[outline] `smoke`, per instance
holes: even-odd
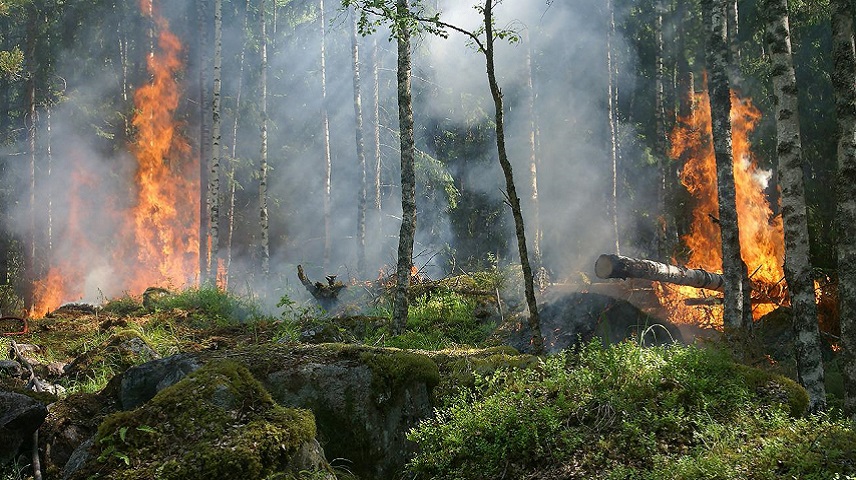
[[[223,2],[223,133],[221,249],[226,250],[228,200],[227,170],[233,164],[236,189],[229,286],[234,290],[265,296],[274,305],[280,295],[305,296],[296,280],[296,264],[303,264],[312,279],[335,273],[343,280],[373,278],[395,265],[400,217],[396,46],[385,29],[359,40],[365,151],[368,168],[367,272],[357,272],[357,215],[360,172],[356,156],[350,16],[331,0],[326,0],[326,102],[321,99],[321,41],[317,2],[285,2],[268,20],[269,203],[272,275],[265,280],[259,273],[260,244],[258,198],[260,67],[258,6],[252,4],[244,28],[245,2]],[[521,33],[521,43],[497,42],[497,75],[504,94],[507,143],[519,196],[523,201],[530,245],[534,237],[535,205],[531,198],[529,71],[526,59],[531,58],[537,133],[538,203],[544,263],[559,280],[591,269],[591,259],[613,247],[607,205],[611,194],[606,53],[608,17],[601,1],[585,0],[569,3],[522,0],[501,3],[495,10],[497,26]],[[64,79],[63,93],[51,112],[52,165],[47,176],[46,123],[40,116],[36,227],[42,271],[62,265],[66,284],[77,283],[61,301],[92,300],[133,292],[123,276],[137,262],[114,256],[128,238],[123,214],[134,202],[136,161],[122,135],[133,109],[131,97],[122,99],[123,63],[132,87],[145,83],[148,20],[134,10],[104,13],[101,23],[78,33],[80,41],[57,50],[56,77]],[[447,39],[423,33],[414,38],[414,102],[418,155],[418,229],[414,263],[433,278],[450,273],[451,265],[463,266],[465,254],[484,259],[490,254],[512,263],[517,257],[510,211],[502,204],[505,186],[493,138],[493,105],[488,87],[483,56],[464,35],[450,31]],[[211,18],[197,16],[195,2],[154,2],[183,43],[182,98],[175,124],[199,158],[199,27]],[[372,51],[377,43],[382,210],[373,211],[375,150]],[[442,20],[474,32],[481,26],[481,17],[468,1],[437,1]],[[329,233],[324,222],[324,136],[320,112],[327,105],[332,168]],[[619,36],[614,50],[621,52],[620,90],[633,89],[633,51]],[[26,188],[18,188],[22,195],[12,213],[14,232],[24,239],[31,230]],[[198,280],[193,273],[173,280],[173,287]],[[624,157],[638,156],[632,141],[625,144]],[[104,40],[109,24],[122,35]],[[623,138],[634,139],[633,129],[623,124]],[[329,260],[324,258],[325,235],[329,235]],[[198,204],[181,204],[178,209],[199,209]],[[237,138],[232,136],[232,124],[238,116]],[[444,138],[444,131],[455,131],[456,138]],[[460,146],[460,138],[470,139],[467,149]],[[23,167],[19,178],[29,177]]]

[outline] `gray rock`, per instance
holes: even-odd
[[[31,439],[33,433],[40,427],[48,413],[45,405],[38,401],[28,396],[12,392],[0,391],[0,447],[0,467],[15,458],[20,447]]]
[[[0,360],[0,375],[12,377],[19,377],[23,374],[23,370],[21,366],[18,362],[10,360]]]
[[[312,410],[315,415],[319,438],[328,457],[345,459],[350,463],[348,468],[360,478],[369,479],[396,478],[415,451],[415,445],[406,439],[406,433],[421,420],[432,415],[431,391],[437,381],[428,368],[428,375],[419,374],[420,366],[431,365],[436,373],[436,365],[428,357],[391,350],[342,347],[343,351],[320,357],[311,353],[304,356],[305,360],[292,363],[289,356],[283,354],[281,366],[274,367],[263,381],[273,397],[280,404]],[[381,365],[399,366],[405,372],[401,378],[394,378],[395,374],[385,371]],[[384,359],[378,362],[369,361],[363,354]],[[275,365],[281,359],[268,357],[269,365]],[[316,352],[326,348],[332,350],[330,346],[320,346]],[[412,362],[414,368],[408,368],[408,362]]]
[[[89,452],[90,448],[94,445],[95,436],[93,435],[74,450],[64,468],[62,474],[62,479],[65,480],[69,479],[74,473],[82,468],[90,457]]]
[[[124,410],[129,410],[138,407],[151,399],[160,391],[176,383],[192,372],[200,368],[200,364],[192,357],[188,355],[180,354],[145,363],[128,369],[124,373],[121,378],[118,396],[120,407]]]

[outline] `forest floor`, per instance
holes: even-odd
[[[390,335],[382,294],[369,296],[371,308],[357,306],[347,297],[337,315],[320,315],[317,309],[282,298],[280,315],[264,315],[253,301],[232,296],[211,287],[115,299],[97,307],[72,304],[29,322],[27,335],[3,335],[0,346],[7,353],[14,344],[52,394],[36,396],[47,404],[64,399],[104,395],[112,381],[133,366],[179,354],[202,358],[275,345],[355,345],[359,350],[353,361],[400,351],[412,352],[440,370],[439,384],[428,386],[433,392],[428,410],[437,409],[408,431],[408,439],[416,445],[401,468],[418,478],[856,478],[856,431],[837,411],[842,393],[835,358],[830,357],[830,413],[805,415],[805,392],[793,381],[786,339],[769,335],[740,348],[709,340],[689,346],[643,347],[644,342],[608,338],[603,329],[579,330],[576,339],[540,360],[507,347],[526,323],[505,304],[496,304],[500,288],[487,276],[428,288],[414,297],[406,332]],[[545,310],[563,318],[586,298],[584,318],[605,318],[606,310],[622,316],[616,324],[624,328],[629,308],[597,294],[570,296],[574,301],[547,303]],[[33,478],[27,456],[0,468],[0,480]],[[0,375],[2,390],[25,391],[27,379]],[[324,471],[340,478],[381,478],[346,468]],[[62,465],[47,463],[44,479],[61,478]],[[288,477],[272,475],[264,478],[329,478],[305,472]],[[325,422],[315,411],[320,430]],[[116,468],[133,467],[116,461]]]

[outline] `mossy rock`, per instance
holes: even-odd
[[[132,329],[118,330],[100,344],[72,361],[65,369],[65,374],[73,378],[81,379],[88,378],[92,379],[96,378],[98,370],[106,370],[115,375],[123,372],[133,366],[142,364],[161,357],[140,337],[138,332]]]
[[[735,364],[736,371],[743,379],[748,388],[759,397],[763,404],[776,404],[786,405],[791,416],[798,417],[806,414],[809,403],[809,396],[805,389],[794,381],[782,375],[773,373],[757,368],[739,364]]]
[[[439,370],[431,358],[418,352],[344,344],[304,345],[275,344],[248,347],[231,354],[249,367],[266,386],[275,400],[284,405],[309,409],[315,414],[320,439],[329,457],[346,459],[348,469],[361,478],[393,478],[402,472],[407,461],[415,452],[415,444],[406,440],[406,432],[433,413],[432,391],[439,381]]]
[[[81,470],[73,473],[72,479],[108,478],[113,479],[159,479],[208,480],[242,478],[263,478],[279,473],[297,473],[303,470],[328,470],[327,462],[318,461],[316,465],[299,465],[294,461],[308,449],[320,450],[314,440],[316,430],[313,416],[309,411],[280,406],[244,366],[230,361],[214,361],[189,375],[181,381],[159,392],[152,400],[136,410],[117,413],[109,416],[101,423],[88,459]]]

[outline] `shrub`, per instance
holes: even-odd
[[[597,341],[547,359],[540,368],[501,372],[479,379],[475,392],[459,394],[431,420],[423,421],[408,437],[421,448],[408,467],[419,478],[450,478],[471,479],[526,476],[552,465],[566,476],[572,470],[588,478],[776,478],[782,472],[793,472],[797,478],[832,478],[811,476],[826,472],[846,473],[844,458],[853,458],[854,432],[845,423],[822,417],[793,418],[790,414],[803,390],[787,379],[737,364],[724,352],[679,346],[645,348],[631,342],[605,347]],[[795,452],[787,461],[773,461],[788,452]],[[715,472],[718,476],[706,477],[706,472]],[[810,438],[810,432],[825,432]]]

